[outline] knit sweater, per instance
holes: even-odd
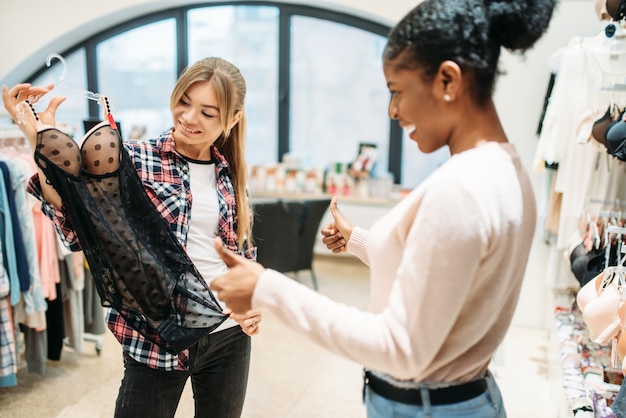
[[[260,277],[253,295],[253,307],[269,310],[292,328],[330,351],[399,380],[441,383],[468,381],[485,372],[493,355],[509,328],[518,300],[536,225],[536,203],[530,179],[513,145],[490,142],[454,155],[370,228],[369,232],[356,226],[348,243],[348,250],[370,266],[371,289],[370,310],[366,312],[332,300],[269,268]]]

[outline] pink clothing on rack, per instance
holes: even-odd
[[[57,240],[53,224],[45,215],[41,210],[41,206],[37,200],[27,195],[32,201],[31,208],[37,246],[37,250],[43,297],[49,300],[55,300],[57,296],[56,289],[56,284],[60,283],[59,262],[57,254]],[[9,152],[16,157],[21,159],[27,162],[33,174],[37,171],[36,165],[32,157],[32,153],[28,147],[21,150],[10,148],[4,152]]]

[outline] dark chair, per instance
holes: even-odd
[[[254,204],[255,220],[253,226],[253,237],[257,250],[257,261],[267,267],[283,273],[293,272],[297,275],[299,271],[306,270],[310,271],[314,290],[318,289],[317,280],[312,268],[313,252],[317,234],[321,220],[330,203],[330,199],[320,199],[318,200],[258,202]]]
[[[298,256],[298,252],[300,228],[301,204],[296,202],[273,201],[269,202],[255,203],[253,208],[254,212],[254,220],[252,233],[254,242],[257,247],[257,261],[265,267],[281,272],[288,272],[293,271],[294,261]]]
[[[303,222],[301,229],[298,256],[295,263],[294,270],[297,275],[299,271],[306,270],[310,272],[314,288],[318,289],[317,279],[313,270],[312,265],[315,244],[319,230],[320,223],[330,204],[330,199],[322,199],[318,200],[306,200],[302,202],[302,213],[301,218]]]

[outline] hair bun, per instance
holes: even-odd
[[[533,46],[547,29],[556,5],[557,0],[484,0],[485,5],[490,24],[490,35],[502,46],[511,50],[517,50],[522,52]]]

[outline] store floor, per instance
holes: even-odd
[[[319,348],[288,329],[267,312],[261,324],[261,334],[254,337],[250,378],[243,418],[351,418],[365,417],[365,411],[361,401],[361,367]],[[120,347],[108,331],[100,355],[96,354],[94,342],[84,342],[81,354],[69,348],[64,348],[60,362],[47,361],[45,377],[28,372],[23,364],[19,369],[17,387],[0,388],[0,417],[59,418],[85,418],[112,417],[114,404],[122,373]],[[502,391],[509,418],[552,418],[556,417],[551,404],[546,362],[547,334],[541,330],[513,326],[494,360],[493,369]],[[316,257],[314,264],[319,284],[319,291],[334,299],[365,308],[368,294],[367,270],[359,263],[349,258],[329,257]],[[175,417],[193,417],[193,401],[191,392],[187,386]],[[310,285],[309,274],[304,271],[297,280]]]

